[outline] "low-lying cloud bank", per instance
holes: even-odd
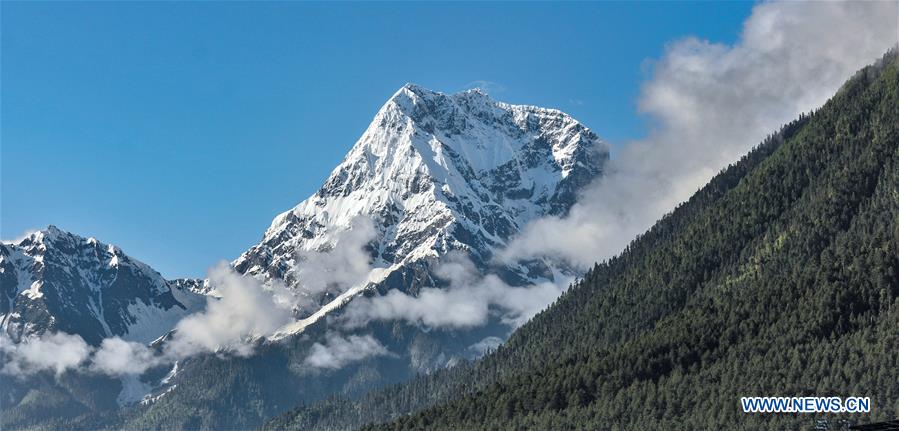
[[[39,337],[28,337],[15,344],[6,335],[0,336],[0,352],[6,359],[0,372],[15,375],[27,375],[46,370],[54,371],[58,375],[70,370],[80,370],[116,376],[130,374],[140,374],[152,367],[172,362],[201,353],[225,352],[241,356],[251,355],[255,340],[292,321],[291,304],[280,286],[264,286],[258,280],[237,274],[223,261],[209,271],[209,281],[221,297],[208,297],[206,310],[188,316],[181,320],[160,346],[151,347],[117,337],[105,338],[98,348],[90,346],[80,336],[62,333],[45,334]]]
[[[561,259],[583,268],[620,252],[632,239],[693,194],[725,166],[737,160],[782,125],[822,105],[855,71],[874,61],[897,43],[897,2],[774,2],[758,4],[744,24],[741,36],[733,46],[688,37],[670,44],[662,58],[652,63],[653,77],[643,85],[638,107],[656,126],[645,139],[624,144],[611,160],[606,175],[590,186],[565,218],[550,217],[532,223],[501,255],[508,260],[541,257]]]
[[[449,253],[437,267],[436,275],[450,283],[446,288],[423,288],[416,297],[393,289],[383,296],[357,298],[348,305],[342,319],[344,325],[349,328],[359,328],[374,320],[403,320],[409,323],[429,327],[468,328],[485,325],[493,312],[504,323],[516,329],[558,297],[570,280],[558,280],[554,283],[546,282],[524,287],[511,287],[494,274],[482,275],[468,257],[461,253]]]
[[[6,361],[0,369],[4,374],[26,375],[45,370],[53,371],[59,375],[70,369],[78,367],[86,360],[93,349],[79,336],[62,333],[56,333],[28,339],[16,345],[6,336],[0,336],[0,352],[6,357]]]

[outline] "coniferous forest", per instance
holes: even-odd
[[[634,241],[619,255],[594,267],[550,307],[514,333],[507,343],[478,362],[465,364],[351,400],[336,398],[298,408],[267,423],[265,429],[315,429],[364,427],[378,429],[816,429],[893,419],[899,416],[899,164],[899,57],[894,50],[877,63],[858,72],[823,107],[784,126]],[[872,402],[871,414],[837,415],[743,414],[739,402],[741,396],[869,396]]]

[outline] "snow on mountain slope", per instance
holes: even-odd
[[[575,200],[577,191],[601,173],[609,154],[606,146],[593,132],[569,116],[556,110],[497,102],[478,89],[447,95],[409,84],[397,91],[383,106],[340,165],[336,167],[319,191],[292,209],[276,217],[261,242],[232,262],[237,271],[266,280],[282,280],[293,286],[300,284],[297,275],[298,252],[330,250],[340,232],[348,229],[359,216],[374,220],[375,234],[368,247],[374,266],[379,268],[379,285],[414,292],[424,286],[440,284],[431,275],[431,266],[438,257],[454,250],[465,251],[480,268],[489,267],[492,255],[530,221],[540,216],[564,214]],[[552,279],[552,271],[537,267],[508,267],[504,277],[519,285],[540,277]],[[316,300],[323,306],[345,291],[325,291]],[[315,308],[301,311],[306,317],[315,312]]]
[[[0,243],[0,329],[15,340],[27,336],[59,331],[80,335],[90,344],[98,345],[104,337],[119,336],[127,340],[148,343],[169,331],[180,318],[205,306],[205,297],[193,291],[199,284],[195,281],[168,282],[152,268],[124,254],[118,247],[104,244],[93,238],[85,238],[51,227],[34,233],[14,244]]]

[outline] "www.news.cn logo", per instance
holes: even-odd
[[[741,397],[741,405],[744,413],[870,413],[870,397],[848,397],[844,398],[838,397]]]

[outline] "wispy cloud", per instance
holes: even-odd
[[[353,286],[365,281],[372,269],[370,256],[365,248],[375,237],[376,233],[372,219],[364,217],[356,217],[349,228],[336,235],[333,248],[322,251],[298,251],[295,273],[299,286],[298,307],[305,312],[312,312],[317,306],[320,295],[326,292],[336,296]]]
[[[482,356],[491,351],[496,350],[499,346],[503,344],[503,340],[501,338],[493,336],[489,336],[468,347],[468,349],[474,352],[478,356]]]
[[[1,370],[4,374],[20,375],[27,375],[46,370],[50,370],[60,375],[69,370],[76,369],[86,361],[91,352],[91,347],[79,336],[62,333],[44,334],[40,337],[28,338],[17,344],[13,343],[5,334],[0,336],[0,350],[6,361]]]
[[[388,350],[378,341],[370,335],[350,335],[345,337],[335,332],[331,332],[327,336],[324,343],[315,343],[310,350],[310,354],[305,359],[304,363],[314,368],[339,369],[352,362],[356,362],[371,357],[389,355]]]
[[[109,375],[141,374],[150,368],[166,361],[145,345],[139,343],[126,341],[118,337],[112,337],[104,340],[93,356],[90,370]]]
[[[11,239],[0,239],[0,243],[11,244],[15,244],[20,242],[26,238],[39,231],[36,229],[27,229],[19,235]]]
[[[769,2],[755,6],[736,45],[730,46],[690,37],[670,44],[662,58],[652,63],[653,77],[643,85],[639,108],[659,125],[643,140],[625,143],[606,168],[606,175],[588,188],[566,218],[551,217],[532,222],[502,255],[506,260],[541,257],[560,258],[584,268],[621,251],[628,242],[710,180],[719,171],[761,142],[765,136],[800,115],[822,105],[853,72],[872,62],[897,43],[897,2]]]
[[[372,320],[403,320],[409,323],[429,327],[470,328],[486,324],[493,313],[503,322],[516,329],[562,293],[570,280],[560,280],[556,283],[545,282],[525,287],[511,287],[494,274],[482,275],[468,257],[461,253],[455,252],[445,256],[437,268],[436,275],[450,283],[447,288],[423,288],[415,297],[397,290],[392,290],[381,296],[357,298],[348,305],[343,317],[344,324],[350,328],[362,327]]]
[[[209,282],[220,293],[220,298],[209,298],[205,310],[182,319],[176,326],[174,335],[166,345],[166,354],[174,359],[204,352],[212,352],[224,349],[245,356],[252,352],[252,340],[269,334],[292,321],[291,304],[278,301],[276,296],[258,280],[235,273],[227,263],[223,262],[209,272]]]

